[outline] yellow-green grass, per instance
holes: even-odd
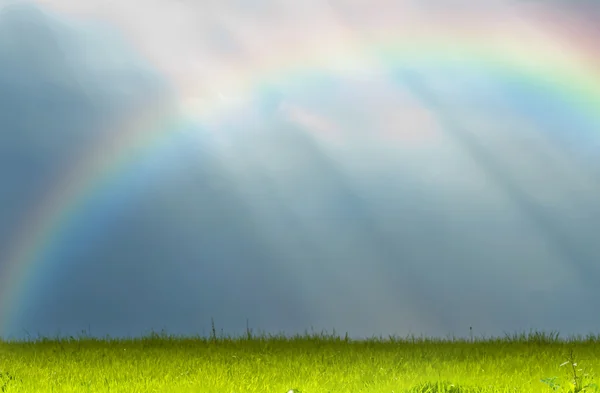
[[[250,330],[242,337],[217,337],[213,324],[212,336],[187,338],[154,333],[139,339],[96,339],[85,336],[53,339],[45,338],[23,341],[0,341],[0,392],[144,392],[289,393],[347,392],[476,393],[522,392],[526,393],[596,391],[594,371],[600,368],[600,337],[592,335],[561,340],[556,333],[547,334],[534,332],[490,339],[435,339],[412,337],[401,339],[393,337],[356,341],[333,334],[307,334],[293,337],[266,335],[254,336]]]

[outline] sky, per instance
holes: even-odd
[[[209,335],[212,318],[219,332],[241,335],[248,324],[255,332],[292,334],[327,331],[358,338],[417,335],[443,337],[489,336],[533,330],[560,332],[561,336],[599,332],[600,315],[594,311],[600,297],[600,58],[594,49],[600,41],[600,7],[595,0],[485,0],[369,0],[252,0],[0,1],[0,337],[14,339],[53,335],[138,336],[162,329],[176,335]]]

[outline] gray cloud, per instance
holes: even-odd
[[[24,5],[1,12],[0,42],[0,148],[1,202],[0,246],[9,251],[23,221],[89,148],[108,137],[118,138],[125,118],[159,100],[167,106],[178,100],[184,105],[198,99],[198,112],[222,90],[221,107],[174,132],[146,155],[122,168],[119,176],[80,207],[59,236],[45,250],[3,335],[22,337],[24,328],[34,334],[73,334],[90,327],[93,335],[135,335],[162,328],[181,335],[208,332],[211,316],[225,332],[242,333],[248,317],[253,328],[293,334],[312,327],[347,331],[355,336],[386,334],[466,335],[471,325],[479,335],[533,328],[583,334],[597,326],[597,317],[585,312],[598,300],[596,262],[600,255],[592,234],[598,233],[599,162],[595,158],[589,121],[577,122],[578,136],[565,132],[573,113],[556,107],[551,123],[526,100],[536,95],[501,85],[485,75],[456,73],[449,79],[443,68],[413,68],[411,73],[362,55],[360,61],[265,81],[252,94],[225,84],[237,76],[243,82],[264,71],[266,59],[296,36],[316,41],[322,31],[337,34],[335,44],[351,43],[360,35],[370,34],[383,16],[358,10],[360,4],[306,2],[303,10],[268,1],[249,9],[232,2],[208,3],[206,13],[197,13],[194,4],[170,5],[159,0],[149,3],[144,17],[131,18],[138,4],[121,2],[110,7],[94,2],[52,2],[52,12]],[[424,20],[423,8],[413,3],[382,2]],[[304,32],[301,21],[313,15],[315,32]],[[5,271],[9,255],[4,253],[0,272]],[[102,19],[113,21],[117,30],[102,23]],[[274,21],[269,29],[261,18]],[[519,106],[510,101],[524,96]]]

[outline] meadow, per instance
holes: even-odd
[[[84,334],[78,337],[43,337],[21,341],[0,341],[0,392],[108,392],[147,393],[151,392],[258,393],[384,392],[391,393],[494,393],[593,392],[598,391],[594,371],[600,368],[600,336],[560,338],[558,333],[543,333],[535,332],[506,335],[502,338],[437,339],[411,336],[406,338],[382,337],[360,341],[325,333],[295,336],[255,334],[249,329],[241,337],[226,337],[217,333],[213,323],[210,336],[186,338],[167,335],[164,331],[133,339],[92,338]]]

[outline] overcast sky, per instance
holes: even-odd
[[[88,333],[97,336],[139,335],[162,329],[175,334],[209,334],[211,316],[218,329],[230,334],[242,334],[247,322],[258,332],[296,334],[312,328],[359,337],[387,335],[467,336],[471,325],[476,335],[495,335],[532,329],[571,334],[597,332],[600,315],[594,311],[600,299],[600,119],[599,59],[591,50],[600,38],[593,21],[600,13],[596,1],[491,1],[395,0],[213,1],[173,0],[50,0],[33,3],[0,0],[0,279],[0,334],[4,337]],[[424,49],[404,50],[395,63],[376,51],[376,42],[399,47],[412,41]],[[496,53],[499,60],[516,62],[509,73],[495,72],[478,53]],[[154,144],[144,144],[143,134],[158,130]],[[527,68],[539,70],[540,79],[518,74]],[[450,49],[447,61],[436,52]]]

